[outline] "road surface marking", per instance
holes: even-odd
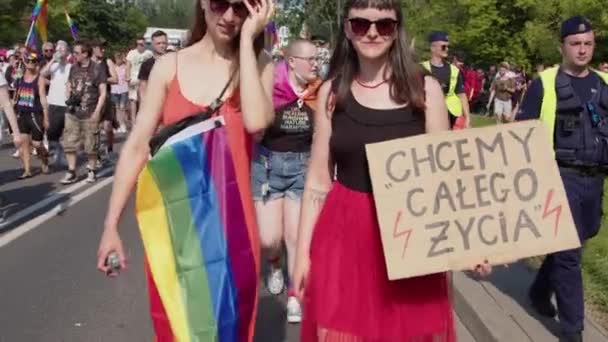
[[[0,248],[12,242],[62,212],[89,196],[100,190],[104,187],[113,182],[114,177],[112,176],[93,185],[89,188],[74,196],[68,199],[67,202],[61,203],[50,210],[22,224],[7,232],[0,237]],[[5,226],[22,218],[48,205],[64,196],[68,195],[72,193],[86,185],[86,181],[83,181],[68,188],[64,189],[58,193],[19,212],[13,216],[5,223],[0,225],[0,229]],[[98,173],[101,176],[111,173],[113,169],[108,169]]]

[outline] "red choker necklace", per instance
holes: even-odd
[[[368,89],[373,89],[377,88],[382,85],[388,82],[388,80],[384,80],[374,85],[367,85],[363,83],[357,78],[356,77],[356,82],[361,86]]]

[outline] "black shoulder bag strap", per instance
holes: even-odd
[[[211,103],[205,111],[189,116],[173,124],[166,126],[159,131],[149,142],[150,149],[150,153],[153,157],[157,153],[161,146],[171,137],[185,129],[208,119],[216,113],[223,104],[224,102],[222,98],[229,87],[236,73],[236,69],[232,73],[228,81],[217,98]]]

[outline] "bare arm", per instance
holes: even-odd
[[[128,82],[132,81],[130,80],[131,70],[132,66],[130,61],[128,60],[127,59],[126,66],[126,74],[125,72],[126,81]]]
[[[14,135],[20,135],[20,131],[18,126],[16,114],[15,113],[9,95],[7,86],[0,86],[0,107],[4,112],[7,118],[12,131]]]
[[[52,62],[50,63],[48,63],[41,69],[40,74],[41,76],[46,77],[50,76],[51,72],[50,70],[51,66],[55,63]]]
[[[440,85],[433,77],[427,76],[425,78],[426,108],[425,114],[426,122],[426,132],[431,133],[449,130],[450,126],[448,116],[448,112],[446,104],[443,100],[443,92]]]
[[[274,118],[274,112],[271,98],[272,94],[274,66],[270,57],[264,51],[260,54],[259,58],[255,56],[253,48],[253,43],[251,39],[242,38],[240,44],[240,86],[241,106],[243,114],[243,119],[246,130],[253,135],[263,130],[271,123]]]
[[[457,95],[460,99],[462,107],[463,114],[465,118],[466,122],[466,127],[469,127],[470,121],[470,109],[469,100],[466,94],[464,93],[462,93]]]
[[[49,107],[47,99],[46,87],[47,83],[47,79],[41,75],[38,79],[38,84],[40,100],[42,106],[43,112],[44,122],[48,124],[49,116]]]
[[[105,82],[99,84],[99,96],[98,100],[93,116],[95,119],[100,120],[103,107],[106,101],[107,93],[107,86]]]
[[[149,142],[156,130],[161,118],[162,108],[166,96],[169,80],[173,75],[175,64],[175,56],[168,55],[158,60],[151,73],[148,91],[150,95],[143,100],[140,112],[136,123],[121,151],[119,160],[116,169],[112,192],[109,202],[109,206],[105,220],[105,229],[116,231],[123,211],[136,183],[138,176],[148,159],[149,151]]]
[[[331,114],[327,111],[329,95],[331,90],[331,82],[329,81],[323,84],[319,90],[318,100],[314,117],[314,130],[310,161],[306,176],[306,179],[302,202],[298,233],[297,254],[297,259],[302,258],[308,258],[311,240],[317,219],[324,204],[325,198],[331,187],[332,183],[334,167],[329,148],[329,143],[331,135]]]
[[[139,87],[138,92],[139,90],[139,98],[142,99],[144,98],[146,91],[146,89],[148,82],[147,80],[140,80]]]
[[[106,62],[108,65],[109,74],[108,76],[107,83],[111,85],[117,84],[118,82],[118,75],[116,71],[115,65],[112,60],[108,59],[107,58]]]

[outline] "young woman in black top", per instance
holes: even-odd
[[[406,38],[400,0],[348,0],[345,7],[338,45],[331,60],[329,79],[319,91],[310,163],[305,186],[299,232],[294,281],[296,293],[303,301],[302,341],[366,341],[455,341],[455,336],[447,275],[443,273],[389,282],[386,270],[365,152],[365,144],[422,134],[449,130],[449,120],[442,90],[438,82],[426,74],[414,61]],[[489,272],[489,265],[477,268],[482,273]],[[332,183],[334,167],[337,171],[337,181]]]

